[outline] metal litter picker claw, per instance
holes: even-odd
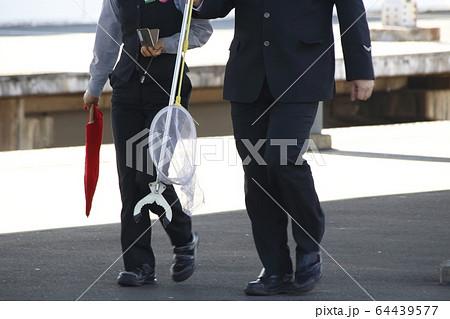
[[[196,142],[196,131],[194,122],[188,111],[181,104],[181,92],[185,61],[185,55],[188,49],[188,37],[192,15],[193,0],[186,0],[182,23],[169,101],[169,105],[158,112],[151,123],[149,135],[149,152],[156,169],[156,181],[149,184],[150,192],[137,203],[134,209],[134,217],[137,222],[140,218],[141,210],[145,205],[155,203],[165,209],[162,217],[164,227],[172,221],[172,207],[162,195],[168,185],[181,185],[181,191],[178,195],[184,212],[189,215],[194,205],[194,196],[204,198],[200,189],[196,186],[194,165]]]
[[[148,204],[155,203],[160,206],[164,209],[165,214],[162,218],[164,226],[171,222],[172,216],[172,211],[171,207],[165,199],[161,194],[167,187],[163,184],[159,184],[155,183],[149,183],[150,193],[143,198],[135,205],[134,212],[134,218],[137,223],[141,217],[141,211],[144,206]],[[155,188],[159,185],[161,185],[159,190]]]

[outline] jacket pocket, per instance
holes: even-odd
[[[305,35],[299,39],[300,42],[304,44],[320,44],[330,39],[330,35],[315,35],[307,36]]]

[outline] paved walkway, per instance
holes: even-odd
[[[0,252],[2,268],[0,275],[0,300],[75,300],[82,295],[81,300],[257,300],[243,294],[242,289],[246,282],[255,278],[261,268],[253,245],[249,221],[243,209],[242,188],[242,170],[239,164],[234,165],[235,150],[229,136],[219,139],[201,139],[202,145],[223,145],[224,155],[205,150],[199,170],[199,177],[208,202],[194,217],[194,224],[201,237],[200,264],[196,273],[189,281],[178,285],[170,281],[168,270],[172,255],[169,243],[160,225],[155,225],[153,239],[157,261],[158,285],[126,290],[115,285],[115,278],[122,267],[120,256],[118,216],[120,208],[112,145],[102,145],[101,172],[91,218],[84,217],[83,176],[84,149],[80,147],[0,153]],[[334,146],[333,151],[306,154],[314,173],[317,189],[327,216],[327,231],[323,242],[325,278],[317,290],[303,297],[279,296],[266,298],[270,300],[413,300],[450,300],[450,288],[439,284],[439,264],[450,257],[448,208],[450,204],[450,121],[379,126],[329,129],[325,132],[332,135]],[[84,291],[107,269],[106,273],[83,295]]]

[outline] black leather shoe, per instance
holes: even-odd
[[[317,252],[297,257],[297,269],[295,275],[295,279],[293,285],[293,289],[290,293],[297,295],[304,294],[310,291],[318,284],[322,277],[322,260],[320,252]]]
[[[181,282],[187,280],[194,272],[196,266],[197,256],[197,251],[199,240],[197,233],[193,232],[192,235],[193,238],[191,242],[184,246],[174,248],[174,254],[173,263],[170,269],[171,274],[172,278],[175,282]]]
[[[248,283],[246,288],[244,290],[245,294],[250,295],[261,296],[265,296],[269,295],[289,293],[292,289],[292,274],[278,275],[268,275],[263,268],[257,280]]]
[[[117,283],[122,286],[126,286],[131,287],[136,286],[140,286],[144,284],[152,284],[156,282],[155,272],[153,267],[152,267],[147,264],[139,265],[135,270],[131,271],[126,271],[120,272],[117,279]]]

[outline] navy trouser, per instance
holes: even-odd
[[[136,159],[136,145],[140,142],[145,142],[148,137],[148,133],[133,143],[132,153],[127,154],[127,142],[145,129],[149,129],[152,121],[157,112],[168,104],[168,96],[156,85],[139,83],[137,74],[132,80],[126,83],[114,83],[112,102],[112,123],[122,204],[121,217],[121,237],[122,251],[126,252],[123,257],[125,268],[128,272],[134,269],[139,265],[146,263],[153,267],[155,266],[155,259],[151,245],[151,224],[148,209],[159,216],[165,211],[158,205],[154,204],[144,207],[140,221],[136,223],[133,214],[136,203],[150,193],[148,184],[157,179],[154,167],[146,171],[148,151],[144,152],[144,158]],[[172,209],[173,214],[171,223],[165,229],[173,246],[185,246],[191,239],[191,218],[184,213],[173,186],[169,186],[162,194]],[[191,90],[190,80],[186,76],[183,82],[182,105],[187,107]],[[170,92],[170,80],[159,82],[165,89]],[[138,160],[143,164],[144,172],[137,170],[136,164]],[[127,156],[132,158],[132,167],[127,166]]]
[[[310,167],[301,157],[304,144],[308,137],[317,112],[318,103],[276,103],[267,112],[262,115],[274,101],[266,82],[258,99],[252,103],[241,103],[231,102],[234,134],[238,152],[243,161],[245,176],[245,198],[247,211],[251,221],[254,240],[258,254],[267,273],[280,275],[292,272],[292,263],[289,252],[287,236],[288,214],[293,218],[292,225],[293,237],[296,243],[297,260],[304,255],[319,251],[319,244],[324,234],[324,216],[315,189]]]

